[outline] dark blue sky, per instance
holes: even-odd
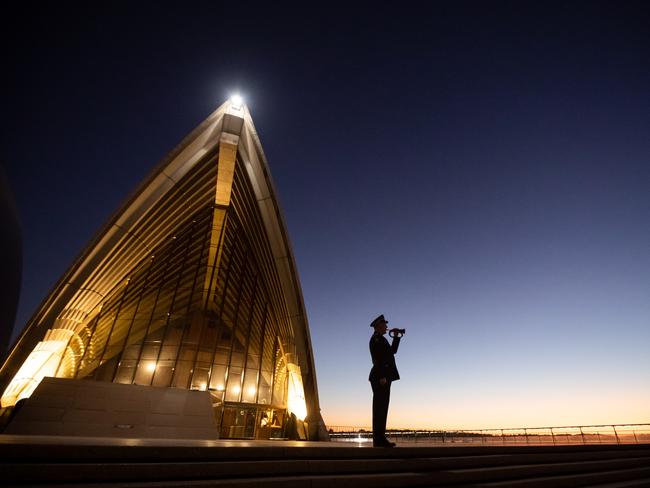
[[[420,9],[407,5],[363,8],[331,4],[322,11],[286,9],[271,4],[261,9],[199,2],[168,9],[154,4],[75,8],[63,6],[27,7],[10,21],[14,28],[3,33],[6,58],[2,157],[23,223],[24,279],[15,335],[87,242],[158,161],[235,90],[243,93],[261,136],[293,242],[311,327],[324,417],[329,424],[369,424],[368,322],[379,313],[408,331],[398,358],[403,379],[395,388],[389,424],[431,426],[493,426],[646,421],[650,390],[650,81],[650,9],[645,2],[566,2],[453,2]]]

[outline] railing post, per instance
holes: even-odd
[[[529,444],[529,440],[528,436],[527,429],[524,429],[526,441],[527,446]]]
[[[616,430],[616,426],[614,425],[612,425],[615,435],[617,443],[617,445],[620,445],[620,440],[618,436],[618,434]]]
[[[635,444],[638,444],[638,441],[636,436],[635,429],[632,429],[633,437],[634,435]]]
[[[501,431],[502,443],[503,444],[505,445],[505,439],[503,429],[499,430]]]
[[[579,427],[582,439],[583,446],[584,445],[586,445],[586,443],[583,430],[581,425],[580,427]]]
[[[556,444],[554,432],[553,433],[553,428],[551,427],[550,429],[552,437],[553,445],[555,446]]]

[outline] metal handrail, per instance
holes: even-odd
[[[389,429],[386,434],[394,441],[403,442],[422,442],[438,444],[473,444],[489,445],[493,444],[552,445],[581,444],[643,444],[650,443],[650,423],[605,424],[540,427],[501,428],[452,430],[448,429],[429,430],[425,429]],[[372,429],[368,427],[334,426],[328,426],[330,438],[335,441],[358,442],[369,442],[372,438]]]

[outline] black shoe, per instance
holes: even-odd
[[[387,440],[383,440],[385,441],[381,441],[373,442],[373,447],[393,448],[394,446],[395,448],[395,443],[391,442]]]

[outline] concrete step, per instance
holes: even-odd
[[[270,478],[255,478],[212,480],[177,480],[146,482],[120,482],[91,484],[95,488],[178,488],[182,487],[193,488],[213,487],[218,488],[330,488],[379,488],[434,487],[432,486],[487,488],[532,488],[593,486],[607,480],[623,483],[621,487],[632,486],[646,486],[642,484],[629,484],[638,481],[643,482],[650,474],[650,467],[566,475],[537,477],[497,482],[437,483],[424,473],[412,473],[352,475],[286,476]],[[87,483],[77,483],[73,484],[55,484],[60,488],[78,488],[91,486]],[[29,484],[35,488],[50,486],[45,484],[41,485]],[[8,488],[21,485],[4,485]]]
[[[592,488],[633,488],[650,487],[650,477],[647,478],[639,479],[602,484],[592,485]]]
[[[613,451],[592,452],[493,455],[428,458],[386,459],[334,459],[235,461],[140,463],[111,462],[69,463],[5,463],[3,470],[5,480],[20,480],[34,482],[44,482],[55,479],[61,482],[142,480],[187,479],[227,478],[246,477],[253,473],[259,477],[318,474],[427,472],[464,469],[469,473],[474,469],[484,470],[490,468],[496,469],[517,466],[530,466],[532,470],[536,465],[547,466],[551,463],[592,462],[591,466],[596,467],[605,462],[621,461],[621,452]],[[633,451],[636,460],[640,456],[650,460],[650,450]]]
[[[247,474],[237,469],[235,479],[222,472],[206,471],[201,463],[190,463],[182,468],[183,474],[176,470],[181,466],[148,465],[146,471],[140,471],[134,476],[122,466],[100,465],[85,466],[91,470],[77,470],[78,466],[64,466],[62,473],[75,473],[74,477],[66,476],[58,477],[52,472],[43,472],[36,476],[17,477],[15,472],[4,480],[10,483],[36,485],[41,484],[45,486],[55,480],[68,486],[84,485],[103,486],[107,481],[116,485],[141,486],[176,486],[180,483],[195,486],[248,486],[271,487],[280,482],[294,486],[348,486],[356,488],[368,486],[405,486],[472,485],[479,482],[481,486],[549,486],[542,484],[551,478],[565,486],[570,486],[576,479],[588,482],[626,479],[627,474],[639,475],[635,468],[644,468],[644,475],[650,475],[650,458],[636,458],[632,459],[566,463],[505,466],[494,468],[476,468],[462,470],[378,473],[369,472],[363,473],[329,472],[321,470],[307,474],[294,473],[291,477],[281,469],[277,472],[264,474],[254,465]],[[601,478],[609,474],[614,473],[615,477]],[[553,475],[537,478],[540,474]],[[484,483],[495,479],[493,484]]]
[[[14,445],[0,445],[0,467],[4,486],[48,486],[139,487],[148,488],[208,486],[223,487],[340,487],[361,488],[365,487],[474,486],[512,487],[561,486],[582,486],[595,484],[628,482],[650,478],[650,446],[530,446],[451,448],[404,448],[386,449],[328,446],[285,447],[281,443],[265,447],[226,447],[138,445],[32,445],[18,443]]]
[[[458,484],[478,483],[485,484],[492,481],[501,483],[505,486],[519,486],[519,483],[529,482],[538,477],[547,477],[570,478],[574,475],[594,475],[593,480],[598,481],[599,474],[606,472],[612,472],[638,469],[647,469],[650,475],[650,458],[644,456],[643,458],[619,459],[597,461],[507,466],[494,468],[478,468],[462,470],[452,470],[432,474],[433,479],[439,484],[444,482]],[[624,478],[615,478],[610,481],[617,481]],[[528,486],[527,484],[523,484],[520,486]]]
[[[304,476],[282,476],[270,478],[251,478],[229,479],[149,481],[130,482],[90,483],[55,484],[59,488],[79,488],[91,486],[95,488],[178,488],[182,487],[191,488],[207,487],[228,488],[336,488],[401,488],[430,486],[428,477],[421,473],[383,473],[358,475],[354,474],[338,475]],[[37,488],[53,486],[49,484],[30,484],[30,487]],[[12,488],[22,486],[22,484],[9,484],[5,488]]]
[[[485,483],[481,482],[468,485],[477,488],[539,488],[556,487],[558,488],[588,486],[592,488],[620,488],[650,486],[650,477],[650,466],[619,470],[575,474],[556,476],[547,476],[497,482],[493,482]]]

